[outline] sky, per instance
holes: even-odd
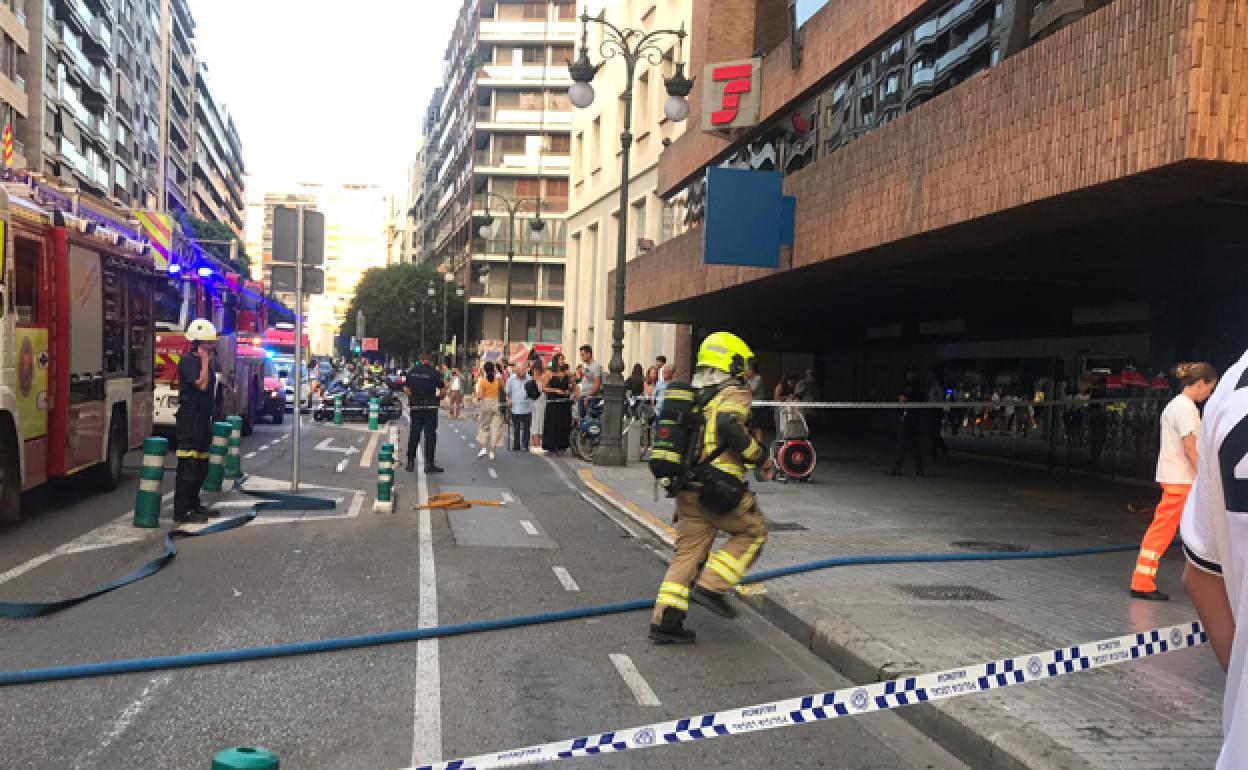
[[[432,92],[441,81],[442,59],[461,1],[455,0],[190,0],[199,57],[207,65],[210,88],[233,116],[243,147],[243,158],[249,172],[248,197],[256,200],[267,190],[279,191],[295,182],[374,183],[388,190],[401,190],[418,144],[423,113]]]

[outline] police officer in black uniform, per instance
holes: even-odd
[[[217,337],[216,329],[210,321],[199,319],[189,323],[186,334],[191,349],[181,357],[178,366],[178,409],[175,419],[175,434],[177,465],[173,514],[175,523],[200,523],[217,514],[201,504],[199,493],[208,471],[215,403],[216,379],[211,356]]]
[[[417,365],[408,370],[405,380],[405,390],[409,401],[411,425],[407,454],[406,471],[414,471],[416,454],[423,433],[426,472],[433,473],[444,472],[435,463],[436,439],[439,405],[445,386],[440,373],[430,365],[431,357],[427,352],[421,352]]]

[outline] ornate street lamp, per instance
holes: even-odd
[[[512,199],[490,191],[482,194],[486,215],[478,230],[478,235],[487,241],[493,233],[495,218],[491,212],[507,216],[507,276],[504,315],[504,342],[502,362],[506,365],[510,352],[510,316],[512,293],[512,275],[515,246],[514,241],[516,216],[532,203],[535,217],[529,220],[529,229],[531,241],[540,241],[546,224],[541,218],[541,200],[528,198]],[[483,280],[486,273],[483,269]]]
[[[616,270],[613,304],[612,353],[604,383],[604,429],[602,441],[594,452],[594,463],[601,465],[624,465],[627,459],[622,436],[625,391],[623,350],[629,197],[629,170],[632,135],[631,131],[634,80],[639,63],[656,66],[662,63],[665,53],[659,42],[673,37],[681,43],[686,35],[683,25],[679,30],[656,30],[648,32],[633,28],[620,28],[606,21],[602,13],[596,19],[583,12],[580,18],[583,25],[579,59],[567,64],[574,84],[569,91],[569,100],[577,108],[586,108],[594,102],[595,94],[591,82],[605,61],[617,57],[623,58],[626,68],[626,85],[621,97],[624,104],[624,123],[621,135],[621,160],[619,221]],[[668,95],[663,112],[670,121],[681,122],[687,117],[690,109],[687,99],[694,82],[685,76],[683,62],[677,62],[673,76],[664,80]],[[604,27],[604,38],[599,48],[603,61],[593,65],[588,56],[587,26],[592,21]]]

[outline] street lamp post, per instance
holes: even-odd
[[[464,300],[462,307],[464,330],[464,334],[459,347],[462,352],[459,357],[461,369],[466,369],[468,361],[467,347],[468,335],[468,319],[466,293],[466,288],[462,285],[456,285],[456,296]]]
[[[429,299],[422,299],[420,306],[421,317],[420,332],[420,344],[418,354],[422,354],[426,352],[425,316],[425,312]],[[426,293],[428,298],[434,298],[437,294],[432,280],[430,280],[427,285]],[[436,307],[434,312],[436,313]]]
[[[448,272],[444,274],[443,297],[442,332],[439,347],[439,351],[440,365],[444,364],[445,347],[448,341],[447,331],[448,319],[448,302],[449,288],[450,284],[454,282],[454,275]]]
[[[583,25],[579,59],[569,63],[569,71],[574,84],[569,91],[569,99],[575,107],[586,108],[592,104],[595,96],[591,82],[605,61],[618,56],[623,59],[626,69],[626,85],[622,94],[624,123],[621,135],[621,164],[617,253],[613,302],[612,353],[604,383],[604,427],[602,441],[592,454],[596,465],[623,466],[627,460],[622,433],[625,384],[623,376],[625,365],[623,354],[629,196],[629,173],[632,136],[631,132],[634,80],[639,62],[657,67],[665,56],[660,41],[674,37],[679,43],[687,36],[683,26],[678,30],[656,30],[648,32],[633,28],[620,28],[607,21],[602,13],[596,19],[583,12],[580,18]],[[664,106],[665,117],[675,122],[683,121],[688,116],[689,106],[686,98],[692,89],[693,81],[685,76],[683,62],[677,62],[675,74],[664,81],[669,97]],[[599,49],[603,62],[592,64],[588,57],[587,28],[590,20],[604,27],[604,37]]]
[[[487,241],[492,233],[494,218],[491,212],[491,206],[500,214],[507,214],[507,272],[503,327],[504,344],[502,358],[504,364],[508,363],[510,352],[510,317],[512,294],[513,261],[515,254],[514,236],[516,215],[523,210],[530,200],[536,200],[534,211],[536,216],[528,222],[532,240],[539,240],[546,224],[541,218],[540,199],[511,199],[493,192],[482,192],[486,217],[477,234]]]

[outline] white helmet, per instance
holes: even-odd
[[[186,339],[190,342],[215,342],[218,336],[215,326],[209,321],[205,319],[198,319],[189,323],[186,332]]]

